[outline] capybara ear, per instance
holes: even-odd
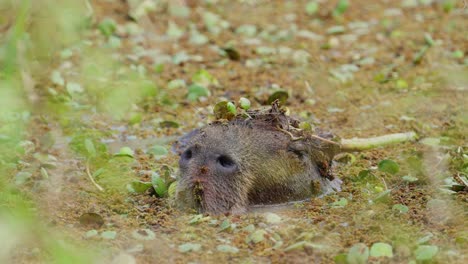
[[[200,129],[196,129],[189,132],[187,133],[181,137],[175,142],[172,144],[172,148],[171,149],[173,153],[175,153],[180,156],[187,148],[191,140],[201,132]]]
[[[315,165],[319,172],[322,177],[331,180],[335,179],[334,178],[331,172],[331,167],[333,158],[336,154],[340,153],[341,149],[339,144],[330,140],[317,136],[313,135],[299,140],[291,141],[288,146],[288,150],[296,154],[300,159],[311,162]]]

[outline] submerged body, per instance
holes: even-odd
[[[216,214],[225,213],[241,213],[246,211],[249,205],[260,204],[272,204],[305,199],[324,194],[339,189],[339,179],[333,180],[329,177],[328,169],[334,154],[324,151],[324,147],[310,138],[306,138],[299,140],[292,138],[292,134],[284,130],[284,126],[289,126],[289,122],[282,112],[277,112],[272,108],[269,113],[256,118],[238,119],[228,122],[215,122],[201,129],[194,131],[187,136],[181,150],[179,165],[181,175],[176,192],[176,203],[183,207],[195,208],[199,211]]]

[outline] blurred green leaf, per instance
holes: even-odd
[[[85,147],[87,152],[89,155],[89,157],[95,157],[96,155],[96,150],[94,145],[92,141],[88,138],[86,138],[84,142]]]
[[[379,243],[374,243],[371,247],[370,252],[370,256],[373,257],[387,257],[392,258],[393,256],[393,251],[392,246],[386,243],[378,242]]]
[[[188,89],[187,99],[191,101],[195,101],[201,97],[207,97],[211,95],[210,91],[205,87],[197,84],[193,84],[189,86]]]
[[[439,249],[438,248],[437,246],[429,245],[421,245],[415,250],[414,254],[417,260],[422,261],[427,261],[432,260],[433,257],[437,254]]]
[[[109,18],[106,18],[99,23],[98,28],[103,35],[107,37],[110,37],[116,30],[117,26],[114,20]]]
[[[172,198],[176,196],[175,195],[177,187],[178,182],[176,181],[175,181],[171,183],[168,188],[168,192],[167,190],[168,197]]]
[[[360,243],[353,245],[349,250],[347,256],[347,263],[350,264],[366,264],[369,257],[369,249],[366,245],[362,243]]]
[[[164,179],[160,177],[161,176],[157,173],[153,173],[151,178],[151,182],[154,189],[156,193],[159,197],[165,197],[167,193],[168,189],[168,187]]]
[[[340,208],[344,207],[348,204],[348,200],[345,198],[340,198],[340,200],[336,201],[331,204],[331,207],[336,208]]]
[[[393,204],[392,210],[397,211],[398,211],[398,212],[403,214],[408,212],[409,210],[410,209],[406,206],[402,204],[395,204],[394,206]]]
[[[407,182],[411,182],[410,183],[418,181],[418,178],[412,176],[406,175],[407,176],[403,176],[402,179]]]
[[[201,245],[197,243],[187,243],[180,245],[178,248],[179,252],[183,253],[192,252],[196,252],[200,250],[201,249]]]
[[[247,243],[253,242],[255,244],[259,243],[265,240],[265,236],[267,233],[266,231],[262,229],[258,229],[249,235],[246,240]]]
[[[239,104],[241,108],[245,110],[249,110],[251,106],[251,104],[250,100],[244,97],[241,97],[239,100]]]
[[[316,14],[319,8],[319,4],[315,1],[311,1],[307,3],[305,8],[306,14],[310,16],[315,14],[315,12]]]
[[[207,70],[202,69],[198,71],[192,76],[192,82],[201,86],[204,86],[217,85],[218,83],[217,79],[210,74]]]
[[[234,254],[239,252],[239,249],[236,247],[228,245],[218,245],[217,248],[218,251],[226,253],[230,253]]]
[[[220,225],[220,231],[225,231],[230,229],[231,227],[231,223],[229,219],[225,219],[225,221],[224,219]]]
[[[268,97],[267,104],[271,105],[274,101],[278,99],[280,104],[280,105],[284,105],[289,97],[289,95],[287,91],[283,90],[279,90],[274,92]]]
[[[21,185],[25,183],[27,181],[32,177],[32,173],[28,172],[18,172],[15,177],[15,184],[17,185]]]
[[[158,158],[160,158],[167,155],[168,153],[168,149],[167,151],[166,147],[158,145],[155,145],[148,149],[147,153],[152,154]]]
[[[379,170],[383,172],[391,174],[395,174],[398,173],[399,169],[399,165],[395,162],[392,160],[387,159],[379,162],[378,167]]]
[[[333,15],[335,16],[339,16],[344,14],[349,7],[350,4],[348,0],[339,0],[334,10],[333,11]]]
[[[152,183],[148,182],[138,181],[133,181],[127,185],[127,190],[132,193],[139,193],[139,194],[143,193],[147,190],[152,186],[153,186]]]
[[[390,189],[385,191],[384,191],[378,194],[373,200],[373,201],[377,203],[380,202],[384,203],[389,201],[390,199],[390,195],[392,190]]]
[[[125,156],[133,158],[134,156],[134,151],[129,147],[122,147],[119,151],[118,153],[114,154],[114,156]]]
[[[234,118],[236,114],[236,108],[234,104],[230,102],[226,101],[221,101],[216,104],[213,109],[213,112],[216,119],[225,119],[230,120]]]
[[[146,229],[138,229],[133,231],[132,234],[133,237],[138,240],[147,240],[145,241],[154,240],[156,237],[156,235],[152,230],[148,229],[144,228]]]

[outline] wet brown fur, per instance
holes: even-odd
[[[270,111],[264,112],[255,111],[249,112],[250,117],[237,117],[233,120],[224,122],[218,121],[192,133],[185,143],[181,150],[180,171],[181,175],[176,192],[176,199],[178,206],[198,209],[201,212],[206,212],[215,214],[226,213],[244,213],[251,204],[271,204],[304,199],[327,193],[339,188],[339,180],[331,181],[329,170],[329,166],[336,151],[334,144],[324,144],[305,133],[298,130],[290,130],[296,121],[289,118],[274,104]],[[228,169],[218,164],[221,156],[230,158]],[[302,138],[294,141],[290,135],[294,134]]]

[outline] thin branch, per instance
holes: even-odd
[[[104,191],[104,189],[97,183],[95,181],[91,173],[90,174],[89,163],[89,157],[86,162],[86,172],[88,176],[92,183],[96,186],[99,191]]]
[[[367,138],[341,139],[341,148],[343,152],[361,151],[370,149],[391,144],[399,143],[403,142],[412,141],[417,139],[417,134],[414,132],[409,132],[405,133],[401,133],[391,134],[375,137]]]
[[[282,132],[290,136],[292,141],[295,141],[303,139],[302,135],[301,137],[297,137],[292,134],[292,133],[287,130],[283,129],[278,126],[277,125],[277,129]]]
[[[339,143],[332,141],[316,135],[312,135],[311,137],[317,139],[326,143],[336,145],[340,145]]]

